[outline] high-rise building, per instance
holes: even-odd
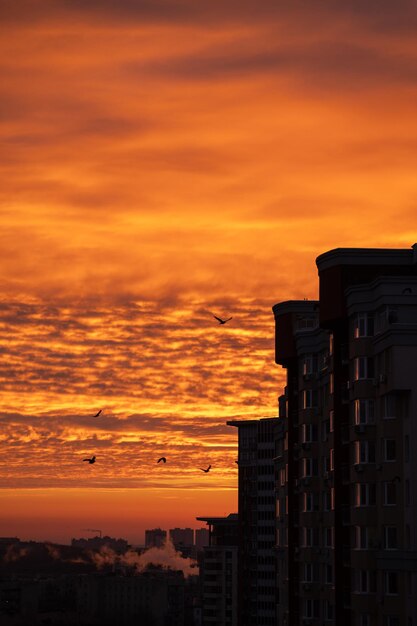
[[[209,545],[204,550],[200,570],[200,574],[202,581],[202,609],[203,626],[237,626],[238,622],[238,514],[231,514],[226,517],[198,517],[198,521],[205,521],[209,527]]]
[[[275,431],[278,421],[275,417],[256,420],[243,420],[226,422],[230,425],[238,428],[239,510],[239,626],[276,625],[275,518],[275,483],[274,479]]]
[[[317,258],[320,283],[320,301],[289,301],[275,305],[276,335],[276,361],[287,369],[287,387],[280,401],[279,426],[276,430],[277,516],[277,555],[278,623],[288,626],[324,624],[331,626],[415,626],[417,622],[417,500],[417,457],[410,453],[417,438],[417,244],[411,250],[335,249]]]
[[[194,543],[194,530],[191,528],[175,528],[169,530],[169,536],[175,548],[179,551],[185,556],[191,556],[192,554]]]
[[[147,548],[156,547],[160,548],[165,544],[167,535],[166,531],[159,528],[154,529],[145,530],[145,547]]]

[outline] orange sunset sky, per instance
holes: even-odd
[[[237,510],[237,433],[226,420],[275,416],[284,378],[282,369],[274,364],[274,326],[271,306],[281,300],[317,297],[316,255],[337,246],[408,247],[416,241],[417,201],[417,6],[414,1],[372,0],[261,0],[3,0],[1,4],[1,129],[0,474],[0,535],[66,542],[91,527],[141,543],[144,528],[198,525],[195,516],[227,514]],[[226,326],[218,326],[211,314],[234,317]],[[81,459],[96,454],[96,465],[84,464]],[[168,457],[167,466],[155,465],[162,453]],[[199,471],[211,463],[210,474]]]

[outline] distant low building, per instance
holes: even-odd
[[[116,552],[121,554],[127,551],[129,547],[127,540],[119,538],[119,539],[114,538],[107,536],[101,537],[98,536],[90,538],[81,538],[77,539],[73,538],[71,541],[71,546],[75,547],[88,549],[95,550],[99,550],[104,547],[108,547]]]

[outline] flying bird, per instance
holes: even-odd
[[[211,465],[209,465],[207,469],[200,468],[202,472],[203,471],[204,473],[208,473],[210,471]]]
[[[167,460],[166,457],[162,457],[156,462],[159,463],[162,461],[165,464]]]
[[[96,461],[96,456],[93,456],[93,457],[85,459],[83,459],[83,462],[88,462],[90,464],[94,464]]]
[[[224,320],[217,316],[213,314],[213,317],[218,321],[220,325],[224,325],[225,324],[233,318],[231,317]]]
[[[102,410],[101,408],[93,417],[97,417],[101,414]]]

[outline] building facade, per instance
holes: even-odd
[[[275,481],[274,476],[275,432],[278,422],[277,418],[267,418],[258,420],[231,421],[226,423],[238,429],[239,505],[239,626],[276,625],[276,612],[277,592],[276,588],[275,517]]]
[[[320,283],[320,301],[289,301],[273,306],[276,323],[276,362],[287,369],[286,393],[280,398],[280,416],[275,442],[277,553],[278,622],[286,626],[326,624],[340,626],[412,626],[417,624],[417,546],[416,457],[409,452],[417,438],[417,245],[410,250],[339,249],[325,253],[317,259]]]
[[[202,620],[203,626],[237,626],[238,622],[238,514],[231,514],[226,517],[198,517],[198,521],[205,521],[209,527],[209,545],[204,548],[202,560],[200,566],[200,573],[202,585]]]

